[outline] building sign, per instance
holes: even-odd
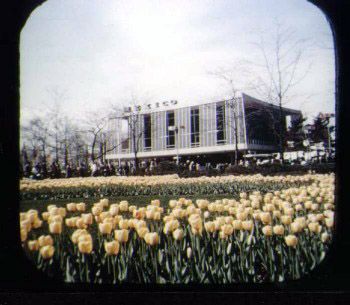
[[[124,112],[127,113],[134,112],[138,112],[148,110],[152,110],[160,108],[162,106],[166,107],[175,105],[179,102],[176,100],[171,100],[169,101],[157,102],[157,103],[142,105],[138,105],[126,107],[124,107]]]

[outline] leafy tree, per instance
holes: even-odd
[[[301,116],[296,118],[296,119],[291,121],[291,126],[287,131],[286,136],[286,140],[294,143],[294,149],[298,150],[303,149],[303,141],[305,140],[305,136],[303,130],[303,126],[306,119],[307,118],[305,118]]]
[[[326,144],[328,140],[328,132],[327,128],[328,124],[328,119],[327,119],[319,116],[314,119],[313,126],[314,127],[312,131],[311,132],[311,140],[315,143],[317,143],[322,142]]]

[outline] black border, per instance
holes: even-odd
[[[349,118],[349,71],[350,63],[348,58],[349,51],[348,19],[349,11],[346,0],[309,0],[324,12],[333,31],[336,50],[337,92],[336,109],[337,131],[336,199],[337,203],[336,220],[336,235],[331,249],[324,262],[310,275],[300,280],[281,284],[200,286],[156,286],[126,285],[121,287],[82,285],[68,285],[48,278],[36,270],[25,257],[18,240],[19,232],[18,200],[19,120],[19,38],[20,32],[30,14],[43,0],[13,0],[2,6],[0,46],[1,74],[0,131],[0,171],[1,175],[0,188],[0,214],[2,218],[0,224],[1,239],[0,258],[0,304],[49,302],[58,303],[63,302],[69,304],[84,301],[84,303],[145,303],[170,302],[176,304],[183,302],[225,303],[232,302],[265,304],[266,303],[294,303],[301,302],[309,304],[329,303],[333,302],[346,304],[349,298],[350,284],[350,263],[348,259],[350,252],[349,209],[350,205],[348,191],[350,185],[347,170],[347,147]]]

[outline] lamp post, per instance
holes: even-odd
[[[175,131],[176,135],[176,144],[175,142],[176,148],[176,164],[178,167],[179,163],[179,128],[182,129],[186,128],[182,125],[180,127],[173,125],[175,126],[169,126],[168,130],[171,131]]]

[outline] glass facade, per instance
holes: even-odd
[[[167,131],[166,144],[167,148],[174,148],[175,146],[175,130],[169,130],[169,126],[174,126],[175,124],[175,118],[174,111],[167,111],[166,116],[166,133]]]
[[[195,146],[199,146],[200,142],[200,138],[199,121],[199,108],[192,108],[191,111],[191,146],[193,147]]]
[[[219,144],[225,144],[226,142],[225,122],[225,105],[222,103],[216,105],[216,143]]]
[[[151,150],[152,148],[152,135],[151,116],[150,114],[146,114],[142,117],[144,118],[144,150]]]

